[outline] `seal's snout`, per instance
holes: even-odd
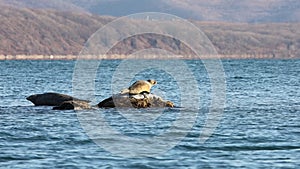
[[[155,85],[157,84],[157,81],[152,79],[149,79],[147,80],[150,84]]]

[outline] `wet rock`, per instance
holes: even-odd
[[[71,101],[66,101],[62,103],[58,106],[53,108],[53,110],[78,110],[91,109],[91,107],[88,102],[77,100],[73,100]]]
[[[149,94],[145,93],[143,94],[130,95],[128,94],[117,94],[102,101],[97,105],[100,108],[112,108],[116,107],[125,108],[151,108],[149,107],[157,108],[170,107],[174,107],[174,105],[172,102],[163,100],[162,98],[153,94]]]

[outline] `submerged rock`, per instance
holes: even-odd
[[[100,108],[112,108],[116,107],[125,108],[147,108],[152,107],[157,108],[170,107],[174,107],[174,105],[172,102],[163,100],[161,97],[151,94],[143,93],[145,94],[128,95],[130,94],[117,94],[102,101],[97,105]]]
[[[70,101],[66,101],[62,103],[58,106],[57,107],[53,107],[53,110],[78,110],[91,109],[91,107],[88,102],[77,100],[74,100]]]
[[[45,93],[43,94],[38,94],[32,95],[26,98],[26,99],[30,101],[36,106],[60,106],[63,102],[70,101],[78,101],[88,103],[91,101],[83,100],[79,99],[71,96],[57,93]]]

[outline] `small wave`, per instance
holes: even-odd
[[[216,150],[229,151],[256,151],[273,150],[271,151],[276,150],[296,150],[300,149],[300,147],[298,146],[273,146],[269,145],[271,146],[232,146],[216,147],[210,147],[206,149],[210,149]]]
[[[22,161],[38,159],[38,160],[40,159],[44,159],[43,157],[35,156],[26,156],[28,157],[22,156],[3,156],[1,157],[0,155],[0,162],[4,162],[15,161]]]

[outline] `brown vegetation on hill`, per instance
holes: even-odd
[[[204,31],[215,46],[220,54],[230,55],[233,54],[242,54],[261,55],[259,54],[267,55],[271,55],[276,58],[285,57],[300,57],[300,23],[277,23],[255,24],[237,23],[233,24],[225,23],[198,23],[199,27]]]
[[[79,53],[87,40],[93,33],[107,23],[114,19],[110,17],[103,17],[81,13],[63,12],[44,10],[22,9],[4,6],[2,6],[0,12],[0,55],[75,55]],[[246,54],[257,55],[271,55],[277,58],[284,57],[300,57],[300,36],[299,23],[253,24],[227,23],[197,22],[191,21],[196,25],[207,35],[220,54],[229,55],[242,55]],[[128,54],[140,50],[150,48],[158,48],[170,51],[176,54],[183,55],[192,55],[193,53],[187,46],[176,39],[154,34],[145,34],[128,38],[118,44],[111,50],[111,54]]]
[[[108,18],[92,16],[84,14],[79,14],[67,12],[46,11],[46,10],[19,9],[5,6],[7,7],[1,7],[0,16],[0,41],[0,53],[6,55],[14,55],[23,54],[27,55],[38,54],[48,55],[65,54],[78,54],[88,37],[104,24],[108,22]]]

